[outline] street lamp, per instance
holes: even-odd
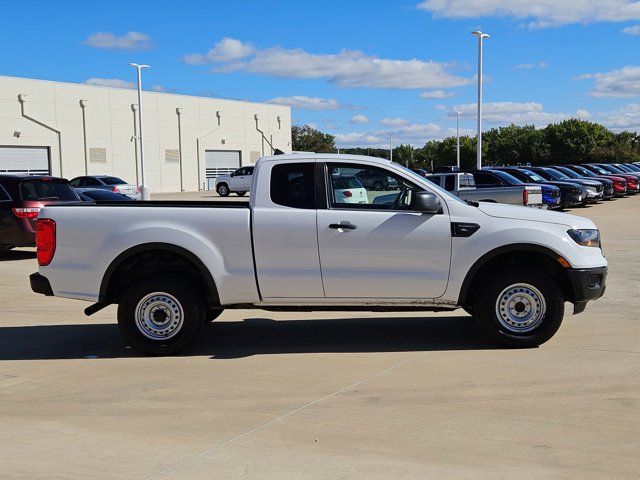
[[[459,169],[461,165],[460,158],[460,139],[459,124],[460,114],[463,113],[459,111],[455,111],[456,115],[456,128],[457,150],[457,166]]]
[[[389,132],[389,143],[390,157],[390,161],[393,161],[393,156],[392,139],[392,132]]]
[[[150,66],[148,65],[133,63],[129,63],[129,65],[137,69],[137,84],[138,106],[139,139],[140,141],[140,160],[142,196],[142,200],[150,200],[150,193],[147,187],[145,180],[144,158],[143,147],[143,135],[142,112],[141,96],[142,91],[141,82],[141,71],[145,68],[150,68]]]
[[[482,145],[482,99],[483,65],[483,40],[486,38],[490,38],[490,35],[479,31],[475,31],[471,33],[478,38],[478,103],[477,108],[478,112],[477,117],[477,161],[476,168],[480,171],[482,164],[482,155],[481,151]]]

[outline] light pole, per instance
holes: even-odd
[[[141,71],[145,68],[150,68],[150,66],[148,65],[133,63],[129,63],[129,65],[137,69],[137,84],[138,106],[139,139],[140,141],[140,160],[142,196],[142,200],[150,200],[150,193],[146,184],[145,179],[144,159],[143,142],[142,106],[141,101],[142,92],[141,81]]]
[[[482,104],[483,62],[483,40],[486,38],[490,38],[490,35],[479,31],[475,31],[471,33],[478,38],[478,100],[477,111],[478,109],[477,118],[477,162],[476,167],[479,171],[482,166]]]
[[[460,158],[460,139],[459,126],[459,122],[460,114],[463,112],[457,111],[456,112],[456,128],[457,150],[457,166],[459,169],[461,165]]]
[[[393,156],[392,139],[392,132],[389,132],[389,143],[390,157],[390,161],[393,161]]]

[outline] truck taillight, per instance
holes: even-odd
[[[28,219],[32,219],[37,218],[40,210],[40,208],[36,207],[32,207],[30,208],[13,208],[12,210],[14,215],[18,218]]]
[[[344,197],[350,198],[351,196],[352,198],[352,192],[350,191],[344,191],[343,193]]]
[[[39,266],[46,266],[50,264],[55,253],[56,245],[56,224],[54,220],[46,218],[39,218],[36,223],[36,237],[37,259]]]
[[[118,186],[114,186],[112,189],[112,192],[119,193],[120,191]]]
[[[526,187],[525,187],[523,191],[523,205],[528,205],[529,201],[529,192]]]

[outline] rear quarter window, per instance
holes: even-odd
[[[2,185],[0,185],[0,202],[7,202],[12,200],[10,196],[7,191],[6,191]]]
[[[71,186],[66,182],[36,179],[21,182],[19,189],[20,195],[22,200],[48,200],[71,201],[78,200],[79,198]]]
[[[306,209],[315,209],[315,182],[314,163],[283,163],[274,166],[271,171],[271,178],[270,193],[271,199],[274,203],[288,207]]]
[[[126,184],[128,183],[122,180],[122,179],[115,177],[99,177],[99,181],[100,179],[104,184],[109,185],[119,185]]]

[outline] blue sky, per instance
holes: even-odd
[[[462,110],[462,131],[472,133],[475,127],[477,44],[470,31],[480,29],[492,35],[485,43],[485,128],[513,123],[542,125],[574,116],[600,122],[614,129],[640,129],[640,63],[636,60],[640,46],[640,3],[627,0],[528,0],[272,1],[200,1],[108,2],[67,1],[58,3],[23,1],[3,4],[3,27],[0,31],[0,74],[5,75],[131,87],[135,72],[125,64],[133,60],[153,65],[144,75],[145,87],[181,93],[291,104],[295,124],[309,123],[336,136],[338,146],[383,146],[387,132],[393,132],[394,141],[422,145],[427,140],[451,135],[455,130],[454,109]]]

